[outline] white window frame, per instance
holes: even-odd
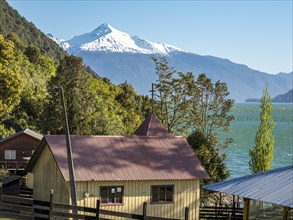
[[[16,158],[16,150],[5,150],[5,159],[8,160],[15,160]]]

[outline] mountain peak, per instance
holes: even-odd
[[[102,23],[104,24],[99,25],[97,29],[112,29],[113,27],[111,25],[107,23]]]
[[[69,52],[74,54],[78,53],[82,51],[99,52],[109,52],[122,53],[124,52],[129,53],[150,54],[154,54],[169,55],[177,51],[184,51],[180,49],[171,45],[166,44],[162,43],[155,43],[148,41],[136,36],[132,37],[132,36],[124,32],[117,30],[107,23],[103,23],[91,32],[80,35],[74,37],[70,40],[60,42],[59,45]]]
[[[106,35],[117,29],[115,29],[110,25],[106,23],[103,23],[90,33],[93,34],[97,35],[97,37],[101,37]]]

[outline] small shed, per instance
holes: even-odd
[[[8,176],[1,179],[0,180],[0,196],[1,194],[5,195],[18,196],[20,195],[20,188],[21,176]]]
[[[40,142],[43,136],[42,135],[27,128],[27,129],[18,132],[1,140],[0,141],[0,169],[4,169],[8,170],[12,172],[16,172],[18,171],[22,172],[26,166],[35,149],[36,149]]]
[[[293,205],[293,165],[285,167],[279,168],[267,171],[232,179],[225,181],[203,186],[204,189],[219,192],[244,198],[244,220],[253,219],[270,219],[274,220],[281,219],[285,220],[289,219],[293,219],[293,215],[292,211]]]
[[[72,149],[78,205],[94,207],[98,198],[101,202],[102,209],[138,214],[142,213],[144,201],[148,203],[148,215],[157,217],[176,218],[184,219],[184,208],[189,207],[190,219],[199,219],[200,179],[209,178],[209,176],[196,156],[184,137],[176,137],[170,136],[165,128],[152,113],[136,131],[136,136],[71,136]],[[70,203],[70,188],[67,160],[65,135],[46,135],[41,142],[25,171],[34,175],[34,199],[43,200],[49,200],[49,190],[54,188],[54,198],[57,202]]]

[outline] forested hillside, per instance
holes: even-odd
[[[16,34],[19,39],[24,45],[33,45],[39,48],[43,52],[44,52],[51,57],[57,58],[59,59],[65,56],[66,53],[52,40],[50,39],[35,26],[32,22],[28,22],[25,18],[19,15],[19,13],[10,6],[8,4],[5,0],[0,0],[0,34],[14,39]]]
[[[82,59],[65,53],[56,43],[49,39],[31,23],[27,21],[22,17],[4,1],[0,1],[0,125],[0,139],[27,127],[41,133],[59,134],[63,132],[62,116],[59,89],[62,85],[64,89],[71,134],[104,134],[121,135],[132,134],[150,110],[150,101],[148,97],[137,95],[132,86],[126,82],[116,86],[107,79],[99,77],[83,64]]]

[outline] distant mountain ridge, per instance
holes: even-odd
[[[280,94],[278,95],[273,98],[272,97],[272,102],[279,103],[293,103],[293,89],[291,89],[291,90],[284,94]],[[250,99],[246,99],[245,102],[259,102],[262,100],[259,98],[248,98]]]
[[[293,79],[293,73],[282,73],[274,75],[251,69],[245,65],[233,63],[230,60],[211,56],[203,56],[182,50],[174,46],[162,43],[155,43],[148,41],[136,36],[133,37],[126,33],[119,31],[108,24],[103,24],[94,30],[88,33],[73,37],[72,39],[59,42],[51,35],[51,39],[55,40],[63,49],[72,54],[82,57],[85,63],[88,65],[102,77],[107,77],[113,82],[117,84],[127,81],[132,84],[138,93],[147,95],[152,83],[158,79],[155,73],[155,66],[153,62],[150,58],[153,56],[166,56],[169,62],[170,66],[174,66],[177,71],[186,72],[192,72],[197,75],[201,73],[205,73],[215,82],[219,80],[227,83],[230,93],[230,97],[239,102],[244,102],[247,98],[254,97],[260,97],[264,89],[267,85],[272,96],[284,93],[292,89]]]
[[[291,89],[291,90],[284,94],[276,95],[278,96],[274,97],[272,101],[274,102],[287,103],[293,103],[293,89]]]

